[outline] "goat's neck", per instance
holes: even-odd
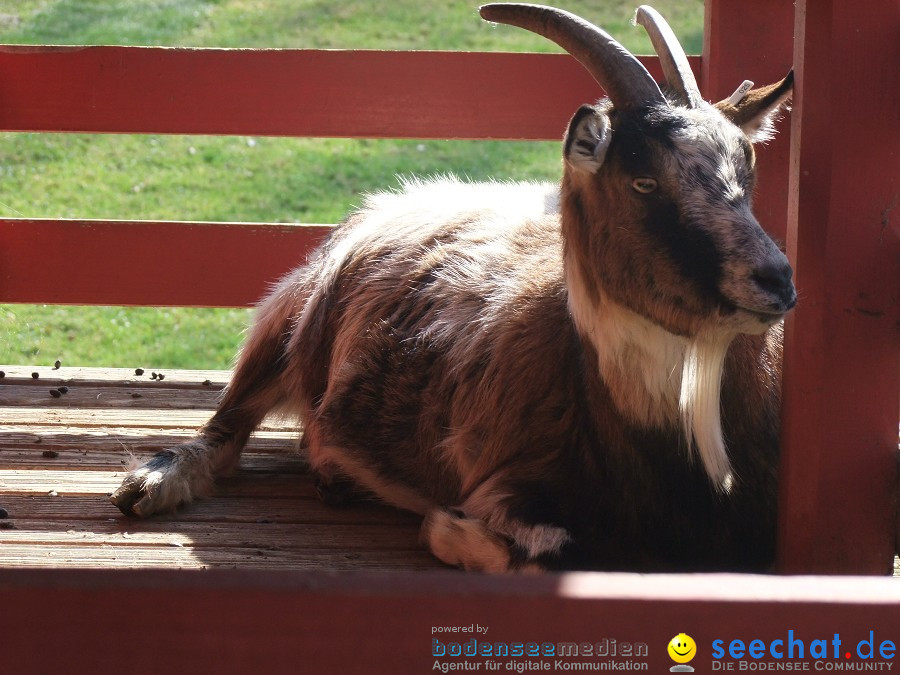
[[[679,424],[679,401],[684,360],[689,341],[667,331],[609,299],[603,291],[589,293],[576,263],[566,260],[566,271],[569,307],[578,332],[594,346],[598,359],[600,374],[621,414],[637,425],[660,428]]]
[[[594,287],[595,292],[589,292],[577,263],[567,255],[565,264],[569,307],[578,332],[592,344],[597,353],[600,375],[619,412],[633,424],[653,428],[682,427],[687,445],[695,447],[712,482],[721,489],[728,490],[731,483],[731,470],[722,435],[720,403],[722,375],[727,351],[734,334],[717,332],[703,333],[690,339],[675,335],[612,301],[601,288]]]

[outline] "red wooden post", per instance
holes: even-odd
[[[701,71],[701,87],[705,98],[716,101],[726,98],[746,79],[752,80],[759,86],[780,80],[790,70],[792,54],[793,4],[784,0],[756,0],[752,2],[729,0],[705,0],[704,42]],[[778,126],[778,136],[758,152],[759,177],[754,210],[762,226],[779,241],[784,241],[786,226],[789,143],[788,123],[783,120]]]
[[[898,398],[898,263],[899,259],[898,156],[900,149],[900,92],[896,81],[900,20],[895,1],[797,0],[795,62],[797,79],[792,124],[788,252],[795,267],[800,303],[786,325],[780,563],[784,572],[888,573],[894,551],[898,484],[896,458]]]

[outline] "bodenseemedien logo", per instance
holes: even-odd
[[[688,635],[684,633],[680,633],[672,638],[668,644],[667,651],[670,657],[676,664],[670,668],[670,672],[694,672],[694,668],[687,664],[696,656],[697,650],[695,641]]]

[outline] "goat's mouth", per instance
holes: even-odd
[[[734,303],[735,310],[744,314],[749,315],[763,323],[771,325],[781,320],[792,307],[781,310],[776,310],[768,308],[750,307]]]
[[[747,303],[740,303],[729,300],[724,300],[720,309],[720,317],[741,332],[755,333],[762,332],[782,320],[790,308],[782,310],[769,307],[753,306]]]

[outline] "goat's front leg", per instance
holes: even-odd
[[[250,435],[269,411],[283,402],[284,398],[281,376],[286,318],[287,314],[275,306],[262,313],[241,353],[231,382],[225,391],[214,415],[191,441],[159,452],[142,466],[128,473],[119,488],[110,495],[110,501],[126,515],[144,517],[157,513],[171,511],[195,498],[208,494],[216,477],[227,473],[235,467]]]
[[[260,415],[244,408],[224,408],[231,397],[226,396],[221,407],[193,440],[161,451],[143,465],[129,472],[118,489],[110,495],[110,501],[126,515],[144,517],[157,513],[171,511],[182,505],[209,494],[215,478],[228,472],[237,462],[241,451],[253,429],[257,426],[265,412]]]

